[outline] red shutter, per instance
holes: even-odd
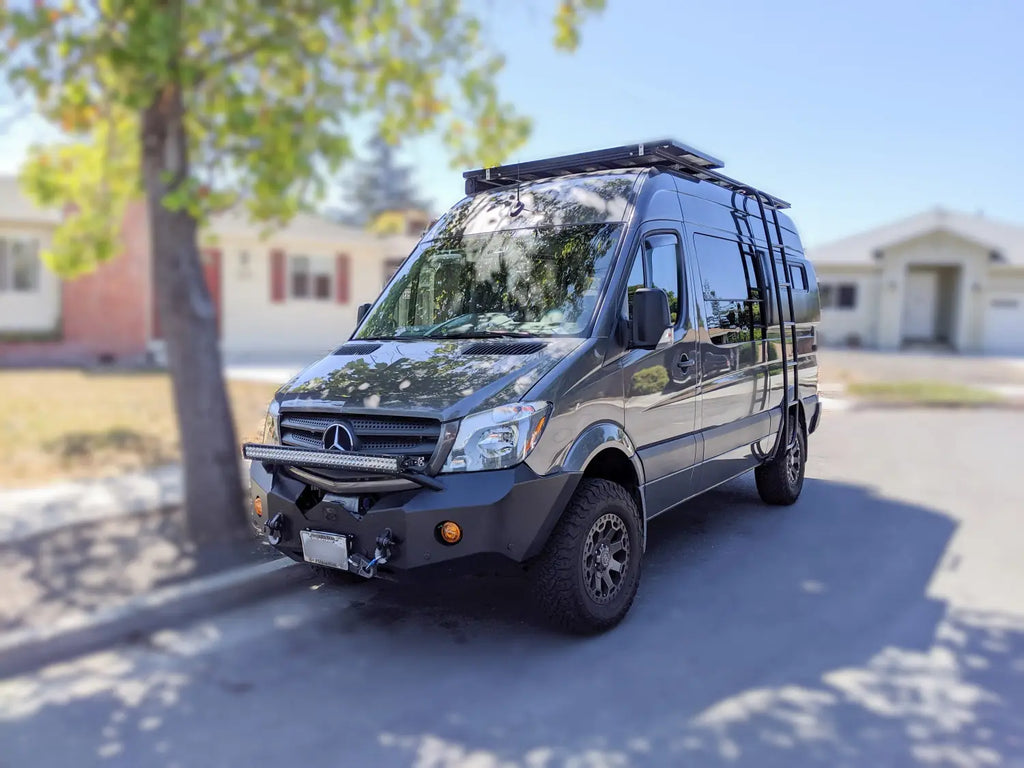
[[[271,260],[270,271],[270,277],[271,283],[270,287],[271,301],[276,302],[283,302],[285,299],[285,278],[286,272],[285,253],[281,250],[272,250],[270,253]]]
[[[338,254],[336,258],[336,301],[343,304],[349,302],[350,284],[350,257],[346,254]]]

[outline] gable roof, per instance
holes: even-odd
[[[57,224],[61,219],[59,211],[55,209],[45,209],[38,206],[23,192],[15,176],[0,176],[0,221],[9,222]]]
[[[999,254],[1001,262],[1016,265],[1024,265],[1024,225],[996,220],[981,215],[936,208],[901,220],[807,250],[807,256],[814,262],[832,264],[874,264],[874,252],[935,232],[946,232],[976,243]]]

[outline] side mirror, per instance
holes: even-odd
[[[631,346],[635,348],[652,349],[656,347],[666,330],[671,324],[671,318],[668,297],[664,290],[649,288],[639,288],[633,295],[633,301],[631,327]]]
[[[357,323],[361,322],[368,312],[372,305],[369,303],[360,304],[357,310]]]

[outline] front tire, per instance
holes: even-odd
[[[758,466],[755,470],[756,485],[761,499],[766,503],[773,505],[791,505],[798,499],[804,482],[807,451],[807,440],[805,432],[800,422],[795,418],[791,420],[789,433],[791,438],[786,450],[779,454],[772,460]]]
[[[640,515],[633,495],[624,487],[609,480],[586,478],[580,484],[531,570],[539,606],[553,624],[569,632],[584,634],[600,632],[618,624],[627,613],[636,595],[641,574],[642,540]]]

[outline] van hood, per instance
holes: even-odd
[[[307,367],[279,390],[274,399],[285,409],[343,410],[347,412],[382,412],[429,416],[446,421],[462,417],[476,411],[520,400],[540,378],[585,341],[578,338],[553,339],[485,339],[381,341],[378,348],[367,354],[356,355],[332,354]],[[527,344],[544,345],[539,349],[526,354],[501,354],[499,347],[514,347]],[[484,344],[500,353],[474,354]],[[351,344],[370,344],[355,339]]]

